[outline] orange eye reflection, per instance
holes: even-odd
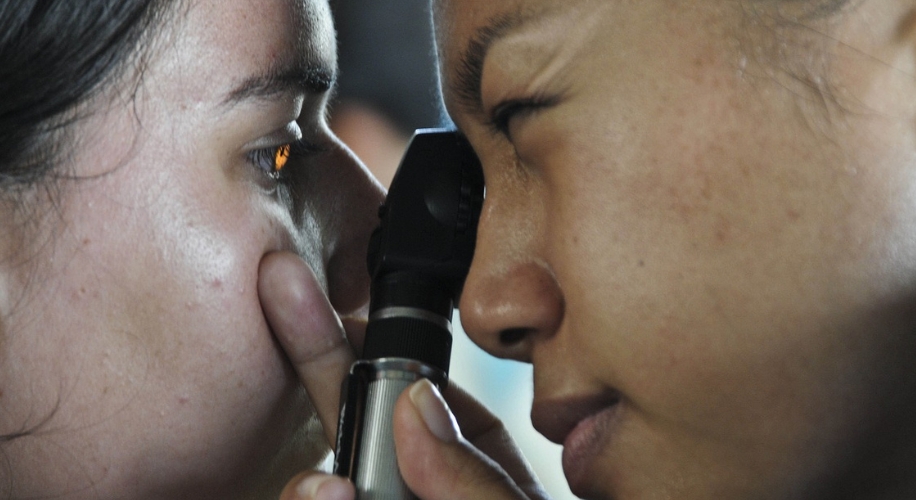
[[[274,171],[279,172],[285,167],[289,160],[291,152],[291,145],[288,144],[277,148],[274,159]]]

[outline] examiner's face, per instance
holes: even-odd
[[[277,249],[297,252],[310,264],[340,315],[358,315],[366,300],[365,248],[382,192],[358,162],[330,132],[325,122],[329,85],[336,71],[336,47],[326,0],[192,0],[183,4],[155,42],[139,88],[129,83],[93,102],[92,113],[74,127],[74,145],[62,172],[81,178],[58,183],[53,205],[35,205],[34,215],[46,214],[43,225],[25,227],[31,239],[16,266],[3,260],[3,285],[20,284],[1,297],[5,323],[0,324],[0,436],[30,429],[31,435],[0,445],[0,497],[22,498],[274,498],[292,474],[316,464],[328,448],[289,361],[268,327],[258,295],[259,265],[264,254]],[[293,147],[287,162],[283,148],[302,137],[304,147]]]
[[[776,18],[774,4],[788,17],[804,13],[807,3],[654,0],[597,2],[445,0],[438,2],[437,25],[444,93],[450,114],[481,156],[488,186],[477,251],[461,302],[462,322],[474,340],[495,354],[534,363],[534,424],[551,439],[564,444],[564,469],[575,493],[592,498],[812,498],[873,472],[870,449],[882,450],[900,415],[890,408],[888,393],[912,376],[913,347],[910,296],[916,282],[916,176],[912,176],[914,94],[909,68],[913,67],[911,41],[894,45],[909,8],[905,2],[854,2],[849,13],[804,22],[807,28]]]

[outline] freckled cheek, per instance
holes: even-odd
[[[230,304],[219,304],[214,299],[220,298],[224,301],[232,302],[249,294],[254,283],[253,278],[256,274],[256,251],[237,239],[242,235],[209,234],[204,231],[188,230],[180,244],[185,250],[176,256],[174,268],[182,270],[185,275],[183,279],[193,286],[190,291],[196,298],[196,307],[211,307],[222,309]]]
[[[153,212],[146,227],[149,232],[148,260],[140,271],[149,274],[147,288],[162,301],[163,315],[187,324],[174,326],[185,329],[188,341],[222,344],[222,351],[239,342],[240,348],[249,343],[262,343],[269,338],[257,294],[257,282],[259,263],[264,253],[272,249],[290,247],[289,238],[280,220],[262,208],[244,203],[244,197],[233,204],[218,204],[207,198]]]

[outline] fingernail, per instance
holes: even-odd
[[[436,388],[430,381],[424,379],[411,386],[409,393],[409,397],[430,432],[443,442],[453,442],[458,440],[459,434],[456,421]]]
[[[338,478],[322,475],[315,475],[307,478],[300,483],[296,489],[296,493],[300,499],[315,500],[352,500],[352,495],[350,489],[346,484],[341,482]]]

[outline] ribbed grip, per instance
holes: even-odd
[[[363,359],[402,358],[413,359],[432,366],[447,373],[449,369],[452,338],[450,331],[430,321],[409,317],[396,317],[370,321],[367,327],[366,338],[363,354]]]
[[[411,359],[389,358],[380,360],[355,362],[345,384],[344,404],[341,409],[342,414],[338,431],[337,454],[335,460],[335,473],[350,478],[356,487],[358,500],[415,500],[400,475],[394,446],[392,417],[394,404],[405,389],[412,383],[424,377],[440,388],[444,387],[447,377],[445,373]]]
[[[366,412],[362,437],[360,462],[355,483],[359,500],[400,500],[416,498],[408,489],[401,478],[394,452],[394,442],[391,416],[395,402],[405,388],[418,378],[413,374],[405,373],[405,378],[384,378],[369,383],[366,401]]]

